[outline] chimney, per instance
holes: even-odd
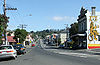
[[[92,16],[95,16],[95,8],[97,7],[91,7],[92,9]]]

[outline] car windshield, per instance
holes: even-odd
[[[12,47],[10,46],[2,46],[1,45],[0,50],[7,49],[12,49]]]

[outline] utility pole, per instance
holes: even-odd
[[[6,10],[17,10],[17,8],[8,8],[10,7],[6,8],[6,0],[4,0],[4,6],[3,4],[4,10],[4,16],[6,16]]]
[[[4,13],[4,17],[5,17],[9,18],[6,16],[6,10],[17,10],[17,8],[6,8],[6,0],[4,0],[4,5],[3,3],[4,10],[3,8]],[[4,27],[4,32],[5,36],[4,34],[5,42],[6,46],[7,44],[7,36],[6,31],[6,27]],[[7,25],[7,22],[4,22],[4,25]]]
[[[66,25],[66,41],[67,39],[68,37],[69,39],[69,29],[68,24],[64,24]]]
[[[66,25],[66,42],[69,38],[69,29],[68,24],[64,24]],[[65,42],[65,47],[67,47],[67,44]]]
[[[6,16],[6,0],[4,0],[4,6],[3,4],[4,8],[4,16]]]
[[[18,26],[17,27],[22,29],[26,28],[27,25],[23,24],[21,24]]]

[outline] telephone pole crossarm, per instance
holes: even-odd
[[[6,8],[6,10],[17,10],[17,8]]]

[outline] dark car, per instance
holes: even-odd
[[[26,52],[25,47],[21,44],[15,44],[17,45],[13,45],[14,48],[17,52],[17,54],[25,54]]]

